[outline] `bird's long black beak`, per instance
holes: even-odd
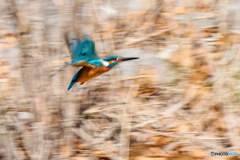
[[[124,57],[119,61],[127,61],[132,60],[139,59],[139,57]]]

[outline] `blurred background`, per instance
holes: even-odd
[[[63,0],[0,0],[0,7],[0,160],[60,160],[64,159],[77,160],[182,160],[201,159],[210,160],[215,159],[238,160],[237,156],[225,156],[211,157],[210,152],[240,152],[240,116],[239,103],[240,97],[240,0],[234,0]],[[73,30],[77,36],[90,35],[96,43],[96,50],[101,58],[114,55],[133,57],[138,56],[139,60],[123,63],[112,70],[82,85],[75,84],[69,92],[67,88],[73,76],[80,69],[72,66],[53,68],[53,66],[70,61],[70,55],[63,37],[66,30]]]

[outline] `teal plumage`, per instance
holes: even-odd
[[[82,66],[82,68],[74,75],[70,84],[68,88],[69,91],[76,82],[81,82],[81,84],[99,75],[110,70],[115,66],[120,63],[120,62],[129,60],[138,59],[138,57],[132,57],[126,58],[118,56],[112,56],[107,58],[101,59],[97,54],[95,48],[95,44],[93,40],[88,37],[85,37],[81,39],[72,39],[67,35],[66,34],[65,39],[69,48],[72,61],[64,64],[61,66],[69,65]]]
[[[71,64],[75,64],[80,61],[84,61],[88,62],[95,59],[100,59],[98,55],[96,54],[95,47],[95,43],[90,39],[86,37],[82,39],[83,40],[77,39],[76,42],[72,42],[70,45],[70,49],[72,61]],[[95,64],[99,62],[92,61],[92,64]]]
[[[81,75],[81,68],[74,76],[71,81],[70,86],[69,84],[68,90],[70,90],[74,84],[75,84],[79,75],[80,73]]]

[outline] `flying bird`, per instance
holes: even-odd
[[[120,63],[123,62],[136,59],[139,59],[139,57],[129,57],[113,56],[101,59],[97,54],[95,49],[95,45],[94,41],[90,38],[88,37],[84,37],[81,39],[69,39],[67,35],[65,35],[65,39],[67,43],[68,47],[70,51],[72,61],[66,63],[60,66],[70,65],[81,66],[83,67],[74,75],[70,84],[68,88],[69,91],[75,83],[79,82],[82,84],[81,85],[90,80],[110,70]]]

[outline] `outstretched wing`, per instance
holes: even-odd
[[[96,53],[95,49],[95,45],[94,41],[87,37],[85,37],[81,39],[69,39],[69,37],[65,37],[69,48],[72,60],[71,64],[72,64],[89,67],[94,67],[94,65],[93,64],[89,64],[88,62],[94,59],[99,59],[99,57]]]

